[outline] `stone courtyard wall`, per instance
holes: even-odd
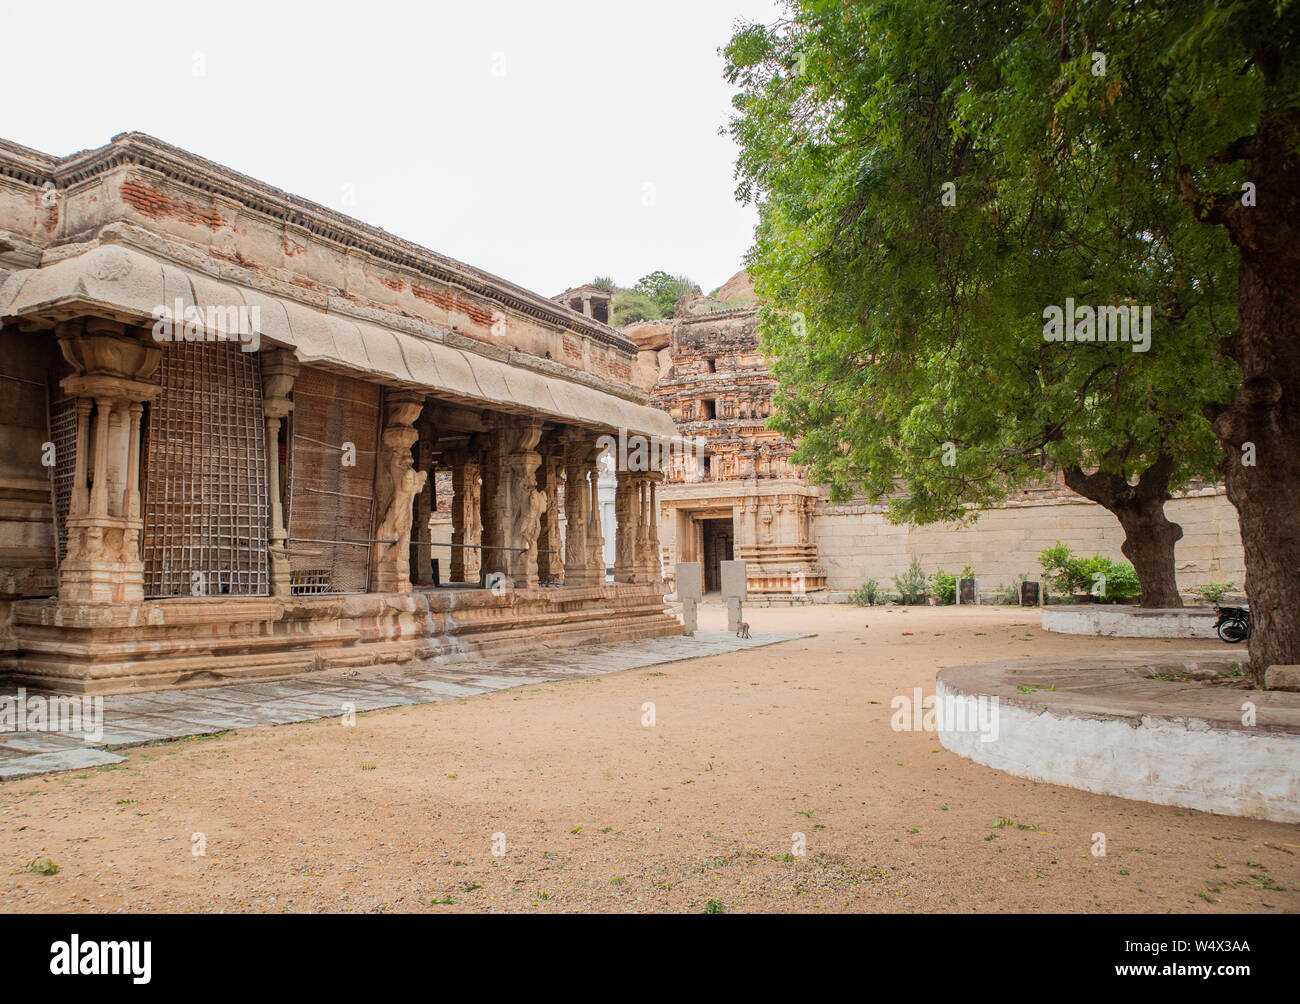
[[[957,574],[967,563],[974,567],[981,591],[992,591],[1001,583],[1013,584],[1023,572],[1036,580],[1041,573],[1037,554],[1059,540],[1085,555],[1100,553],[1122,561],[1123,534],[1117,519],[1100,506],[1077,498],[1051,498],[1019,503],[985,511],[974,524],[958,527],[947,524],[911,527],[890,525],[877,507],[861,502],[819,504],[814,520],[814,532],[830,590],[851,590],[873,577],[885,588],[892,588],[893,577],[904,572],[914,555],[928,574],[938,568]],[[1176,566],[1180,590],[1209,582],[1234,582],[1240,592],[1244,583],[1244,560],[1236,511],[1220,489],[1208,489],[1172,500],[1165,506],[1168,517],[1182,526],[1185,535],[1176,548]]]

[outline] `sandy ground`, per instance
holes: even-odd
[[[7,911],[684,911],[784,911],[995,912],[1000,911],[1293,912],[1300,908],[1300,827],[1161,807],[1026,781],[963,760],[941,749],[934,734],[891,731],[889,700],[918,686],[932,694],[936,668],[968,661],[1141,647],[1204,647],[1207,643],[1085,639],[1044,634],[1035,615],[1012,608],[863,609],[842,606],[745,611],[756,631],[818,631],[818,637],[736,654],[361,715],[350,729],[337,720],[254,730],[133,750],[125,764],[0,785],[0,909]],[[701,627],[724,627],[725,610],[705,607]],[[32,859],[54,861],[57,875],[30,873]],[[1096,832],[1106,834],[1106,856],[1090,854]],[[643,726],[644,702],[654,702],[655,725]],[[806,855],[793,854],[797,832],[806,839]],[[193,854],[195,834],[203,834],[205,855]]]

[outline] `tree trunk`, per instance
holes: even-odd
[[[1118,519],[1126,535],[1121,551],[1133,565],[1141,587],[1140,605],[1149,608],[1176,608],[1182,606],[1175,571],[1175,544],[1184,536],[1181,527],[1166,518],[1164,510],[1169,480],[1174,468],[1174,459],[1163,455],[1139,477],[1137,485],[1131,485],[1120,475],[1101,472],[1086,474],[1078,467],[1064,469],[1064,479],[1068,488],[1109,510]]]
[[[1224,226],[1240,253],[1237,332],[1222,342],[1219,349],[1241,367],[1242,385],[1227,407],[1206,409],[1227,455],[1225,480],[1228,497],[1238,511],[1247,572],[1245,586],[1252,618],[1251,667],[1255,682],[1262,685],[1268,666],[1300,663],[1300,522],[1294,514],[1300,499],[1300,158],[1300,111],[1293,106],[1294,71],[1286,64],[1287,54],[1264,49],[1255,60],[1269,84],[1256,131],[1217,153],[1209,163],[1223,164],[1249,160],[1250,168],[1242,173],[1258,190],[1258,205],[1244,205],[1239,194],[1207,196],[1198,191],[1185,171],[1184,196],[1205,222]]]

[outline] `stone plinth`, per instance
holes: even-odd
[[[954,709],[938,728],[939,741],[949,751],[1017,776],[1122,797],[1219,813],[1300,823],[1300,695],[1234,686],[1236,665],[1226,647],[1204,651],[1127,653],[1066,659],[1026,659],[952,667],[938,673],[935,694],[939,706]],[[1202,679],[1228,677],[1216,686],[1203,685]],[[978,702],[979,727],[970,727]]]

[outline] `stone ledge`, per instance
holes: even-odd
[[[1081,604],[1062,606],[1047,606],[1042,608],[1042,629],[1058,633],[1108,637],[1218,639],[1215,627],[1217,620],[1213,607],[1149,608],[1122,605]]]
[[[1097,657],[1048,660],[1030,659],[958,666],[940,671],[936,685],[937,698],[996,700],[996,725],[991,738],[941,722],[939,742],[953,753],[1013,775],[1109,795],[1224,814],[1300,823],[1300,695],[1228,685],[1200,685],[1198,679],[1230,672],[1233,664],[1220,649],[1177,653],[1126,652]]]

